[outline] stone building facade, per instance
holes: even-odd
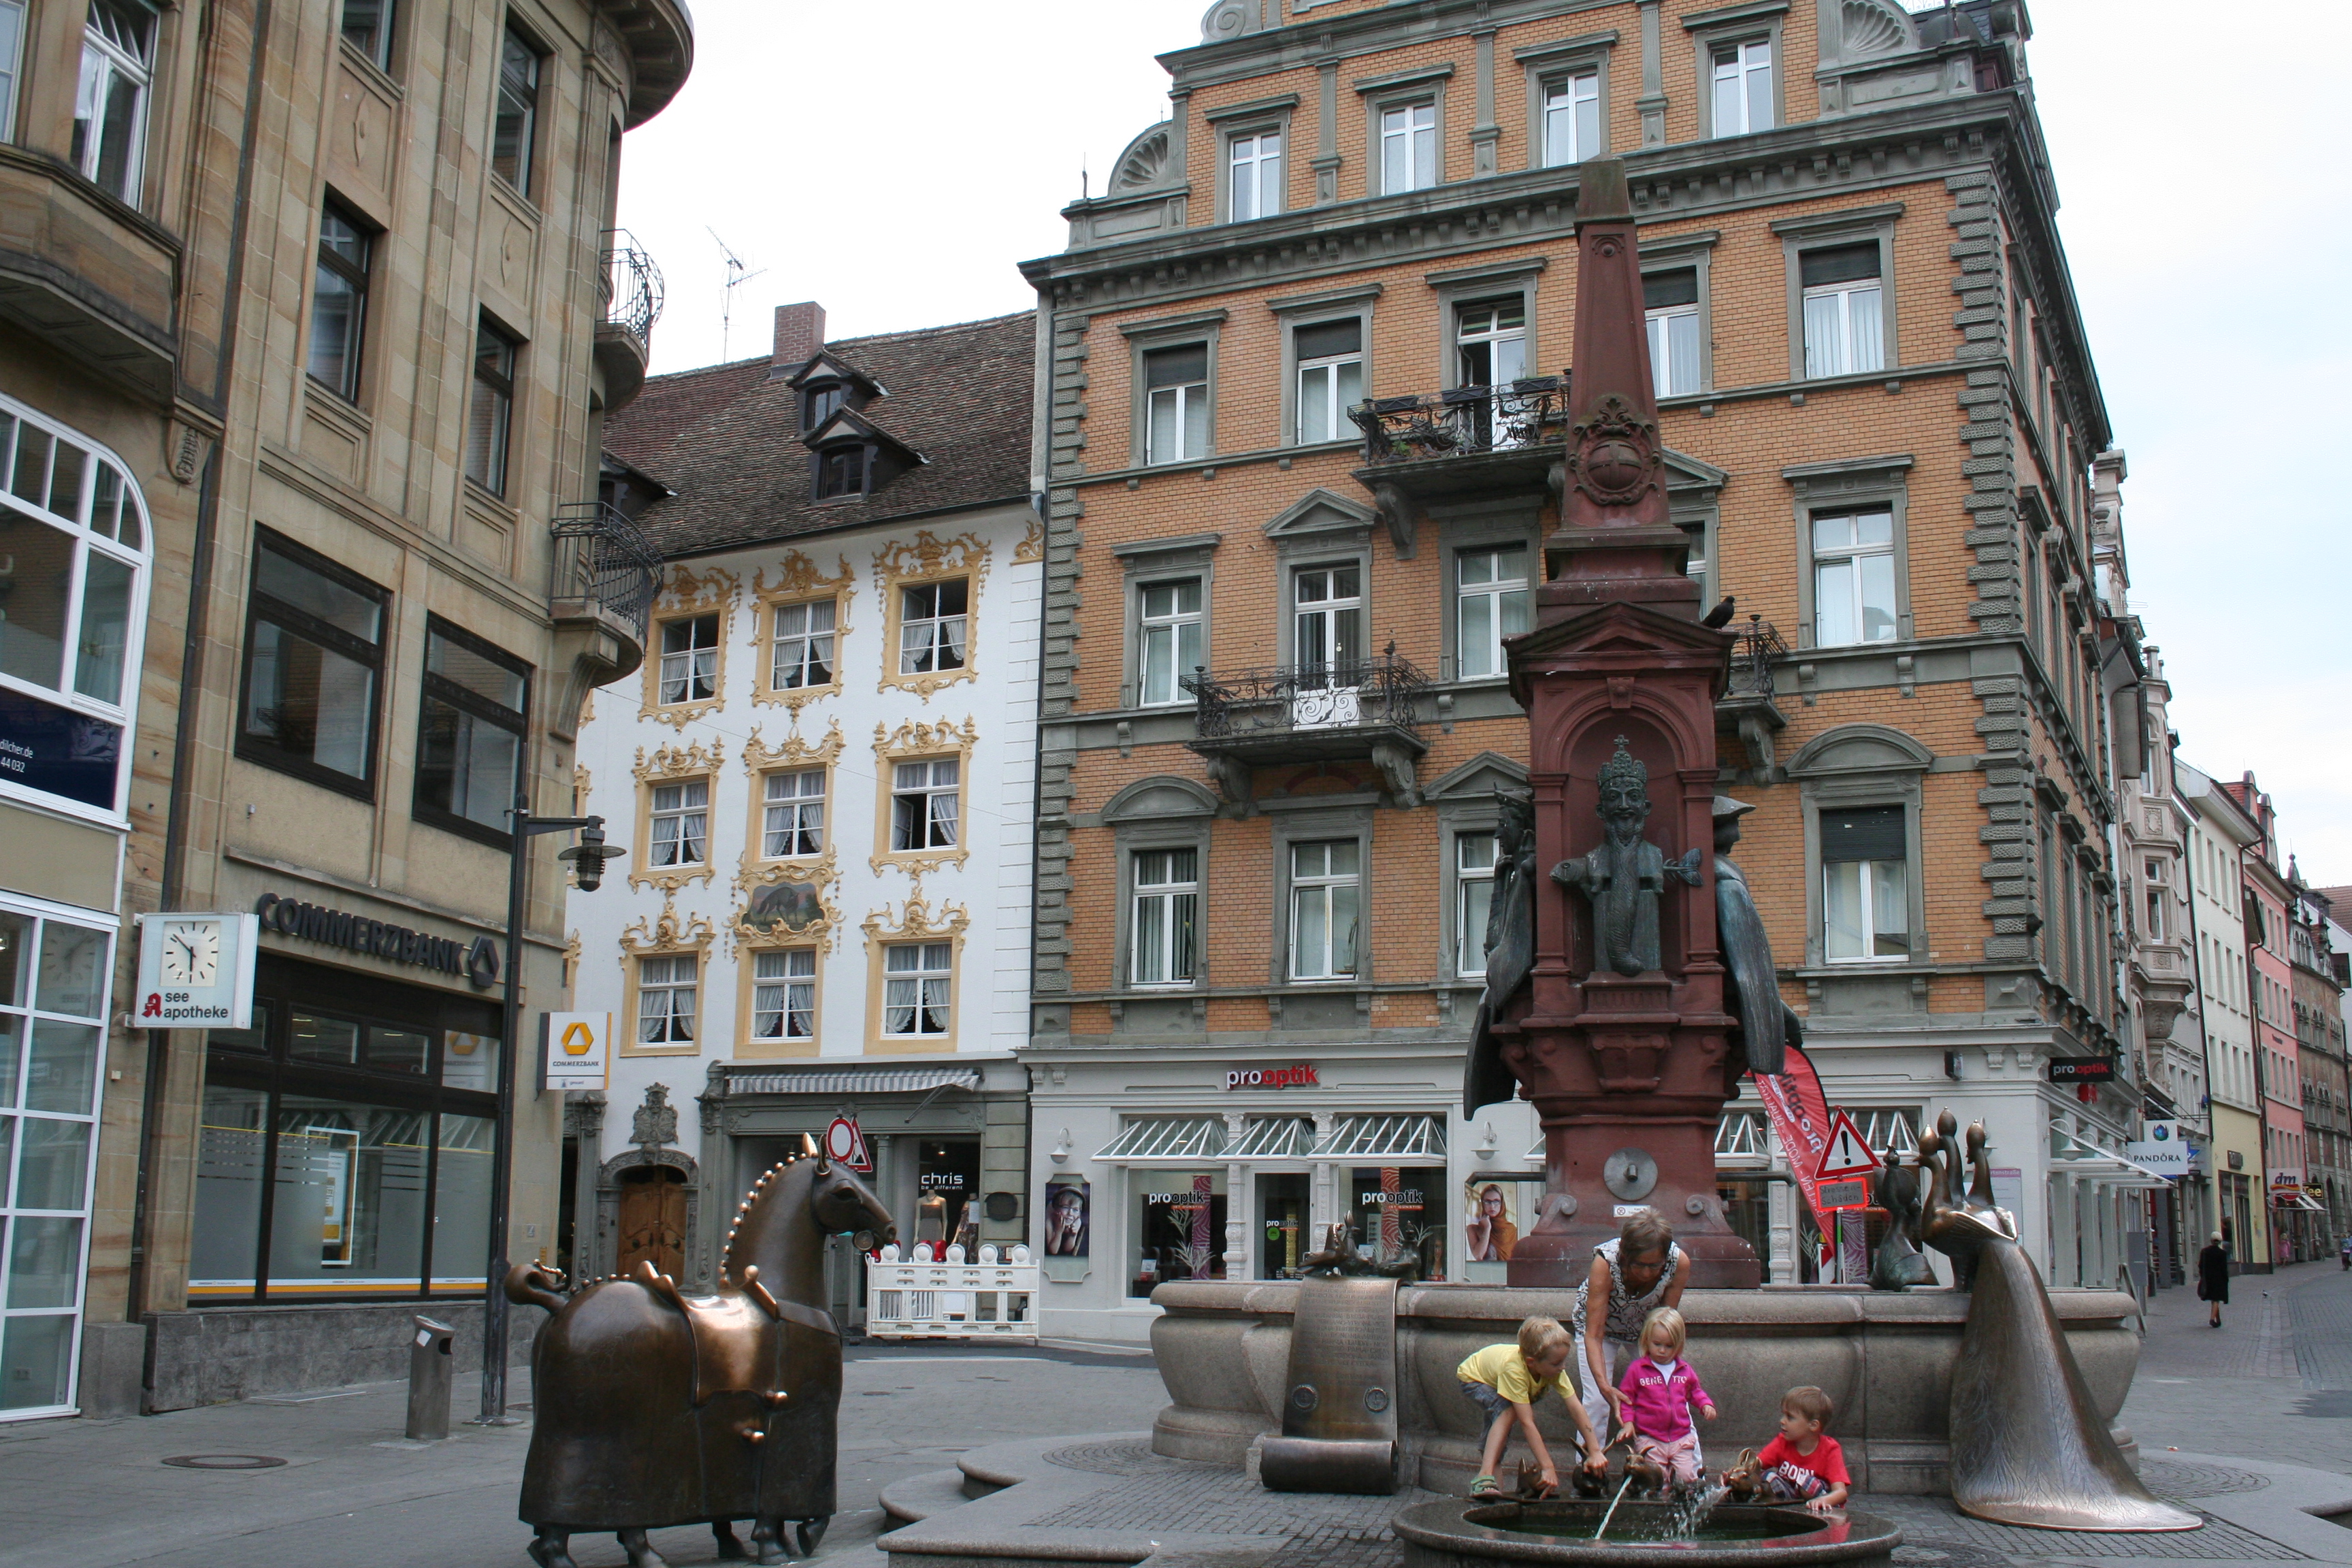
[[[2322,1211],[2307,1222],[2314,1235],[2310,1256],[2326,1257],[2352,1233],[2352,1106],[2347,1106],[2347,1042],[2343,1011],[2344,987],[2331,938],[2328,900],[2304,881],[2291,859],[2287,880],[2293,896],[2287,910],[2293,1029],[2297,1044],[2305,1158],[2304,1197]]]
[[[2273,1248],[2265,1159],[2268,1145],[2264,1108],[2265,1072],[2255,1031],[2242,856],[2262,840],[2262,827],[2219,783],[2175,754],[2172,769],[2177,795],[2189,813],[2186,866],[2191,935],[2197,956],[2198,993],[2195,1005],[2206,1049],[2212,1140],[2208,1163],[2213,1180],[2215,1212],[2210,1234],[2221,1234],[2236,1270],[2269,1272]]]
[[[738,1199],[760,1173],[845,1115],[858,1123],[904,1239],[1014,1241],[1024,1234],[1025,1084],[1012,1051],[1026,1036],[1038,631],[1045,530],[1031,499],[1028,455],[1036,333],[1031,314],[826,342],[821,308],[781,307],[770,355],[657,378],[604,432],[615,492],[667,560],[643,671],[596,693],[573,781],[576,797],[625,851],[604,892],[572,903],[579,1007],[614,1016],[615,1047],[604,1095],[571,1094],[566,1158],[571,1267],[589,1275],[625,1271],[646,1258],[684,1284],[709,1284]],[[835,1243],[832,1303],[845,1323],[863,1320],[861,1266],[845,1240]]]
[[[31,766],[0,770],[8,842],[0,910],[14,979],[5,1048],[33,1053],[16,1118],[41,1179],[14,1185],[13,1258],[42,1277],[10,1287],[0,1415],[158,1409],[394,1373],[413,1309],[473,1313],[490,1248],[488,1131],[495,1115],[507,808],[520,786],[541,811],[562,807],[580,695],[637,659],[642,629],[611,573],[585,591],[565,570],[608,558],[593,514],[560,542],[551,525],[594,495],[599,421],[642,381],[651,314],[608,267],[620,136],[667,105],[691,67],[692,26],[673,0],[335,0],[197,7],[83,0],[11,8],[26,30],[0,100],[0,196],[13,237],[0,259],[0,384],[16,499],[0,550],[14,561],[0,724]],[[131,1028],[132,915],[163,909],[261,915],[255,1027],[218,1033]],[[557,1215],[558,1114],[525,1077],[519,1104],[512,1255],[547,1248]],[[554,842],[540,841],[522,980],[533,1006],[563,996]]]
[[[2112,1282],[2147,1179],[2118,1153],[2142,1114],[2136,1061],[2095,1088],[2052,1082],[2053,1059],[2119,1058],[2111,757],[2093,582],[2092,462],[2111,439],[2053,224],[2055,199],[2027,83],[2023,7],[1993,0],[1916,15],[1878,0],[1435,0],[1421,6],[1234,0],[1210,11],[1200,44],[1168,55],[1172,113],[1125,150],[1106,193],[1069,206],[1069,248],[1028,265],[1049,336],[1035,458],[1048,496],[1033,1083],[1036,1187],[1091,1214],[1090,1254],[1059,1263],[1045,1305],[1065,1331],[1140,1336],[1157,1279],[1282,1274],[1324,1222],[1351,1218],[1376,1251],[1427,1242],[1444,1278],[1486,1278],[1529,1215],[1541,1157],[1525,1104],[1453,1110],[1483,961],[1477,934],[1500,790],[1525,784],[1526,722],[1500,677],[1499,637],[1523,628],[1538,541],[1555,521],[1544,481],[1571,314],[1577,162],[1623,156],[1636,205],[1673,503],[1708,597],[1736,595],[1740,672],[1721,710],[1723,789],[1754,804],[1741,856],[1831,1093],[1895,1148],[1942,1109],[1990,1121],[2001,1187],[2054,1280]],[[1717,1145],[1723,1203],[1783,1279],[1812,1272],[1802,1221],[1765,1178],[1780,1161],[1751,1105],[1727,1114]]]
[[[2304,1122],[2301,1050],[2293,1026],[2293,982],[2288,911],[2293,894],[2279,857],[2277,816],[2273,801],[2249,771],[2220,786],[2256,826],[2258,837],[2241,850],[2239,865],[2248,966],[2246,980],[2262,1106],[2265,1174],[2271,1215],[2271,1261],[2275,1264],[2306,1261],[2320,1243],[2306,1187],[2307,1136]]]

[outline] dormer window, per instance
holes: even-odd
[[[814,500],[820,501],[866,497],[925,459],[860,414],[853,398],[852,405],[835,408],[822,424],[800,437],[811,453]]]
[[[815,495],[818,500],[860,495],[865,492],[868,468],[868,448],[863,445],[835,447],[816,454],[816,478]]]
[[[846,401],[846,389],[841,383],[833,382],[804,388],[802,427],[804,432],[816,429],[834,413],[843,407]]]

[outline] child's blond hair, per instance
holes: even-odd
[[[1686,1342],[1686,1323],[1680,1312],[1672,1307],[1660,1307],[1648,1313],[1643,1321],[1638,1342],[1645,1352],[1653,1333],[1658,1334],[1666,1341],[1672,1354],[1681,1356]]]
[[[1523,1361],[1532,1363],[1546,1358],[1554,1349],[1563,1349],[1572,1344],[1572,1337],[1564,1326],[1555,1319],[1548,1317],[1530,1317],[1524,1320],[1517,1331],[1517,1343]]]

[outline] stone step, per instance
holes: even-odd
[[[902,1479],[885,1487],[877,1500],[892,1521],[892,1527],[919,1522],[972,1500],[966,1489],[967,1476],[961,1469],[949,1468]]]

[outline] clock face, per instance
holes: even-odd
[[[203,987],[215,985],[219,977],[222,941],[218,921],[181,921],[165,924],[163,934],[163,946],[160,971],[166,984]]]

